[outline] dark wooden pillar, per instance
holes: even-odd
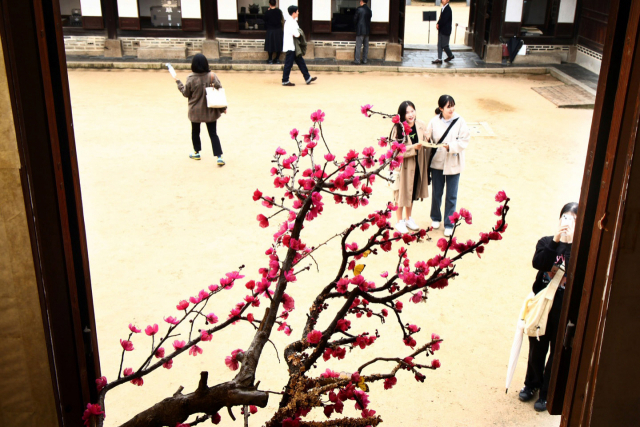
[[[206,34],[206,40],[213,40],[216,38],[215,35],[217,16],[217,0],[201,0],[201,11]]]
[[[309,40],[312,38],[312,32],[316,30],[313,26],[312,22],[313,4],[312,0],[298,0],[298,7],[300,12],[298,20],[298,24],[305,34]],[[329,33],[330,31],[330,21],[329,23]],[[281,0],[281,3],[286,3]],[[326,31],[320,31],[323,32],[328,32]]]
[[[640,418],[639,393],[636,385],[640,379],[640,365],[636,362],[640,350],[640,342],[635,337],[640,324],[638,313],[640,294],[638,285],[640,249],[640,167],[634,153],[637,146],[640,121],[640,3],[632,0],[613,0],[611,4],[608,27],[588,149],[576,231],[556,348],[548,406],[552,414],[562,413],[561,427],[638,425]]]
[[[504,11],[506,4],[506,0],[493,0],[492,4],[492,8],[490,20],[490,25],[489,44],[494,45],[501,44],[500,39],[502,28],[502,23],[504,19]]]
[[[117,21],[118,17],[117,12],[117,0],[101,0],[102,13],[104,18],[104,21],[107,32],[107,39],[117,39]]]
[[[390,5],[389,28],[389,43],[399,43],[400,17],[400,2],[405,0],[390,0]]]
[[[95,380],[100,374],[96,333],[89,273],[88,258],[76,154],[72,123],[71,108],[59,4],[57,0],[40,0],[26,1],[0,0],[0,28],[21,168],[21,180],[31,238],[31,244],[42,312],[43,323],[60,426],[78,426],[87,403],[97,399]]]

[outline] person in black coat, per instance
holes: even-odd
[[[368,0],[360,0],[360,6],[356,10],[354,17],[354,23],[356,27],[356,40],[354,64],[359,65],[360,63],[362,44],[364,47],[362,54],[362,61],[365,65],[368,61],[368,47],[371,21],[372,17],[372,11],[367,5]]]
[[[442,64],[442,54],[443,50],[447,53],[447,57],[443,62],[449,62],[455,57],[449,47],[450,36],[452,31],[452,13],[451,8],[449,5],[449,0],[441,0],[442,6],[440,17],[435,27],[438,29],[438,59],[433,61],[434,64]]]
[[[264,14],[265,27],[266,31],[265,45],[264,50],[267,51],[269,56],[267,62],[269,64],[279,64],[280,62],[279,58],[283,49],[283,28],[282,23],[284,19],[282,11],[276,7],[276,0],[269,0],[270,7]],[[271,58],[275,52],[275,58]]]
[[[566,278],[563,278],[556,292],[547,320],[545,335],[538,337],[529,337],[529,353],[524,387],[519,394],[519,399],[524,402],[531,401],[539,388],[539,398],[534,405],[535,410],[540,412],[546,410],[547,396],[554,356],[555,345],[561,311]],[[565,269],[569,264],[578,205],[577,203],[568,203],[561,210],[559,227],[554,235],[543,237],[538,241],[532,263],[533,267],[538,270],[532,291],[536,294],[545,289],[552,279],[554,266],[565,264]],[[544,363],[550,348],[548,360]],[[561,270],[557,270],[556,274],[562,274]]]

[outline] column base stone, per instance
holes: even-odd
[[[490,63],[502,63],[502,45],[498,44],[499,45],[487,45],[485,62]]]
[[[384,60],[386,62],[402,62],[402,45],[395,43],[387,43],[386,46]]]
[[[208,59],[219,59],[220,57],[219,44],[219,40],[203,40],[203,55]]]
[[[104,57],[115,58],[119,58],[123,57],[123,53],[122,44],[121,40],[113,39],[106,39],[105,42]]]

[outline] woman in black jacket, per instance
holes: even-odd
[[[267,61],[268,64],[279,64],[280,62],[279,58],[283,48],[283,28],[282,23],[284,19],[282,11],[276,7],[276,0],[269,0],[270,7],[264,14],[265,27],[266,31],[265,45],[264,50],[268,52],[269,57]],[[275,53],[274,59],[272,61],[272,55]]]
[[[563,278],[556,292],[546,325],[545,335],[538,337],[529,337],[529,349],[528,362],[524,388],[519,392],[519,399],[524,402],[530,401],[534,397],[536,390],[539,390],[539,397],[533,406],[536,411],[546,411],[547,396],[556,340],[566,278]],[[538,271],[533,287],[533,292],[537,294],[549,284],[553,276],[552,270],[554,266],[563,265],[568,267],[578,206],[578,203],[568,203],[561,210],[559,227],[554,235],[541,238],[537,243],[532,265]],[[545,360],[550,347],[550,353],[545,367]]]

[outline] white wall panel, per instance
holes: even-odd
[[[313,4],[312,20],[317,21],[331,21],[331,0],[315,0],[311,3]]]
[[[81,8],[81,12],[83,16],[102,16],[101,4],[100,0],[80,0]]]
[[[370,7],[372,11],[372,22],[389,22],[389,8],[390,0],[370,0]]]
[[[283,15],[285,18],[290,15],[288,15],[288,7],[292,5],[297,6],[298,6],[298,1],[296,0],[280,0],[278,4],[279,4],[278,8],[279,7],[283,13]],[[309,11],[304,11],[305,13],[309,13]]]
[[[181,3],[182,18],[201,19],[201,11],[200,0],[182,0]]]
[[[238,9],[236,0],[218,0],[218,18],[224,20],[238,20]]]
[[[523,0],[507,0],[507,3],[505,13],[505,22],[522,22]]]
[[[576,8],[577,0],[561,0],[559,8],[558,23],[574,23]]]
[[[132,17],[139,18],[138,8],[138,4],[137,0],[117,0],[118,12],[118,17]]]

